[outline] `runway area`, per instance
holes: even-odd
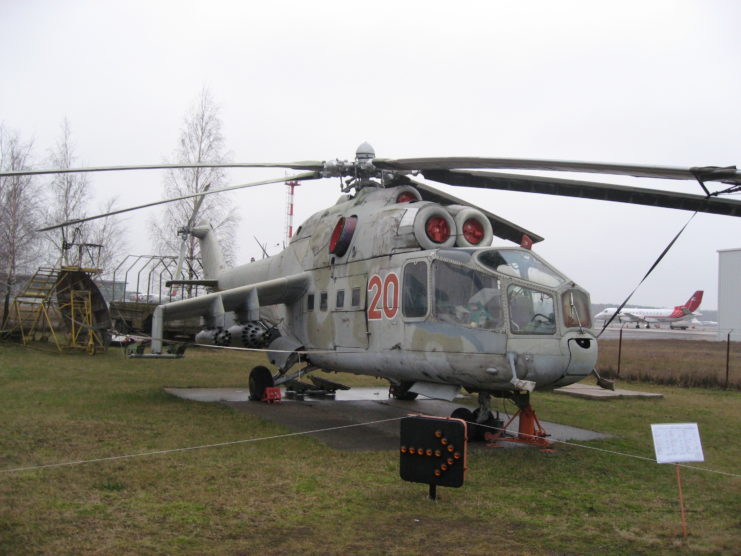
[[[636,329],[634,325],[627,324],[622,328],[623,334],[623,339],[648,340],[664,339],[679,340],[684,340],[719,341],[717,328],[707,327],[690,328],[686,330],[671,330],[667,324],[660,328],[642,328]],[[618,339],[620,335],[621,326],[609,326],[599,338],[602,339]],[[601,327],[601,323],[597,323],[600,325],[594,328],[595,333],[599,334]]]
[[[390,398],[386,389],[360,387],[345,391],[338,391],[334,400],[307,398],[302,401],[284,399],[279,403],[270,404],[248,401],[248,391],[244,389],[230,389],[166,388],[167,393],[186,399],[209,403],[222,403],[231,407],[275,422],[293,431],[307,432],[334,449],[346,451],[373,450],[394,450],[399,448],[399,419],[411,414],[448,417],[460,404],[421,397],[414,401],[402,401]],[[603,433],[542,421],[543,426],[550,435],[549,439],[559,441],[587,441],[609,437]],[[516,432],[518,424],[516,418],[509,426],[508,431]],[[506,422],[508,416],[500,415]],[[484,442],[476,444],[485,447]]]

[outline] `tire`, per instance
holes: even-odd
[[[252,369],[249,379],[249,390],[250,394],[249,399],[252,401],[261,401],[263,397],[266,388],[274,386],[273,376],[265,366],[259,366]]]
[[[482,423],[478,423],[479,410],[478,408],[472,412],[472,421],[469,425],[469,440],[476,442],[484,441],[486,432],[493,433],[498,432],[498,427],[502,427],[502,422],[497,420],[490,411],[486,420]]]
[[[470,423],[473,419],[473,412],[465,407],[460,407],[452,411],[451,418],[461,419],[465,421]]]

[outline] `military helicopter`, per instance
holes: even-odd
[[[361,144],[352,162],[338,160],[279,163],[219,164],[223,167],[277,167],[303,171],[293,176],[196,193],[195,197],[258,184],[340,177],[342,194],[336,204],[309,217],[279,255],[227,269],[212,228],[206,221],[193,226],[194,217],[180,233],[193,235],[200,241],[205,277],[200,283],[213,287],[213,293],[159,305],[154,312],[151,351],[161,355],[163,322],[200,315],[204,327],[195,337],[196,344],[264,349],[277,374],[257,365],[249,374],[250,398],[260,401],[267,389],[319,370],[378,376],[388,380],[392,397],[413,400],[417,395],[452,400],[461,389],[478,394],[477,410],[458,409],[453,414],[477,425],[497,422],[491,411],[491,396],[512,399],[521,412],[520,429],[534,430],[538,421],[530,405],[530,392],[574,384],[595,371],[598,351],[587,291],[530,249],[543,237],[420,181],[416,176],[450,185],[554,194],[741,216],[741,201],[719,196],[741,190],[741,173],[734,167],[679,168],[535,160],[468,158],[381,159],[368,143]],[[581,172],[699,181],[704,196],[566,179],[482,171],[486,168]],[[206,164],[68,169],[72,172],[215,166]],[[723,191],[709,192],[706,182],[721,182],[730,186]],[[112,214],[108,213],[58,224],[50,229]],[[491,246],[494,236],[512,242],[512,246]],[[138,209],[159,202],[114,212]],[[54,173],[42,170],[24,173]]]

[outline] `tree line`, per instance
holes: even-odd
[[[68,173],[49,176],[0,176],[0,291],[6,308],[20,276],[32,274],[39,266],[56,266],[67,265],[100,268],[102,276],[109,276],[127,253],[124,229],[113,215],[47,232],[37,232],[39,228],[85,217],[91,209],[92,181],[90,174]],[[198,197],[168,204],[159,215],[150,217],[149,236],[151,247],[157,254],[174,255],[183,252],[185,258],[192,261],[200,257],[198,243],[188,236],[178,235],[177,229],[202,220],[210,222],[217,230],[228,260],[232,258],[234,233],[238,222],[237,209],[219,194],[203,197],[196,216],[194,210]],[[185,116],[173,162],[182,163],[224,162],[228,160],[219,109],[208,89],[204,88]],[[74,145],[71,123],[65,118],[62,123],[58,140],[45,157],[38,157],[32,140],[0,123],[0,171],[23,171],[43,166],[56,169],[72,168],[82,166]],[[163,198],[177,197],[223,186],[227,176],[222,169],[201,169],[168,170],[163,181]],[[111,197],[96,211],[104,214],[113,210],[120,200]]]

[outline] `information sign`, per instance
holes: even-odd
[[[664,463],[703,462],[704,458],[697,423],[678,423],[676,424],[652,424],[651,426],[656,456],[656,461],[660,464]]]

